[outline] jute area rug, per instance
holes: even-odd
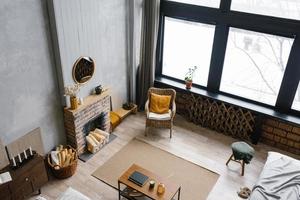
[[[124,147],[105,163],[96,170],[92,175],[98,179],[115,188],[117,188],[117,179],[134,163],[135,163],[159,175],[181,185],[181,200],[202,200],[206,199],[209,193],[215,184],[219,176],[219,175],[200,166],[178,157],[172,154],[141,141],[134,139]]]

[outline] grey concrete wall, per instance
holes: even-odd
[[[79,96],[84,97],[90,94],[92,90],[95,86],[100,84],[111,87],[114,108],[120,107],[127,99],[127,59],[126,10],[126,0],[63,0],[52,0],[52,6],[49,6],[50,12],[55,17],[51,19],[52,24],[56,30],[57,42],[55,45],[56,51],[56,58],[60,63],[58,69],[62,75],[62,81],[61,88],[65,86],[74,84],[72,77],[72,67],[77,58],[81,56],[90,56],[96,61],[96,70],[93,78],[81,88]]]
[[[49,29],[49,22],[45,0],[1,0],[0,9],[0,93],[0,136],[5,144],[7,144],[31,130],[37,127],[41,127],[44,146],[46,151],[50,150],[54,145],[64,142],[65,136],[63,127],[62,108],[59,99],[57,80],[54,64]]]

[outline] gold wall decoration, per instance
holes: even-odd
[[[95,64],[94,60],[90,57],[81,57],[77,59],[73,66],[72,74],[75,82],[81,84],[85,83],[91,79],[94,74],[95,70]]]

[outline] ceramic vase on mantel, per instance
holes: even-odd
[[[76,96],[70,96],[70,104],[71,110],[73,110],[77,109],[78,105],[78,100]]]

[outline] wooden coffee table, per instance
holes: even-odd
[[[174,183],[170,181],[165,178],[160,177],[160,176],[141,167],[135,164],[133,164],[128,170],[124,172],[120,178],[118,180],[118,186],[119,200],[120,200],[122,196],[128,199],[132,200],[136,199],[134,197],[130,196],[125,192],[127,188],[135,190],[140,193],[146,197],[148,197],[144,199],[161,200],[173,200],[177,193],[177,199],[179,200],[180,198],[181,186]],[[128,180],[129,176],[135,171],[137,171],[149,177],[149,178],[146,182],[142,187],[137,185],[134,183]],[[157,194],[157,187],[159,183],[163,183],[165,186],[165,191],[162,195]],[[155,186],[153,189],[149,189],[149,183],[150,179],[155,181]],[[121,189],[121,184],[125,185],[125,189]]]

